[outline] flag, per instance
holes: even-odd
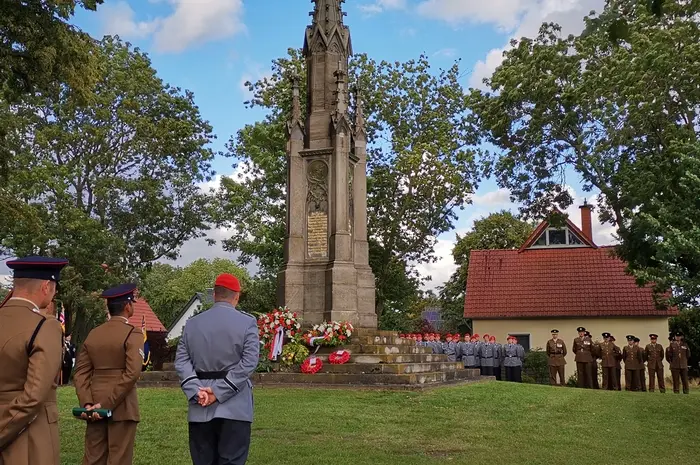
[[[149,344],[147,340],[147,332],[146,328],[145,315],[142,315],[142,321],[141,328],[143,335],[144,341],[143,358],[142,371],[146,370],[147,367],[150,362],[150,349]]]
[[[65,313],[63,308],[61,308],[61,311],[58,318],[62,328],[62,329],[65,334]]]

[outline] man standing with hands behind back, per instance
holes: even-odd
[[[215,304],[209,309],[195,316],[187,322],[177,349],[175,365],[184,392],[189,402],[188,420],[190,452],[194,465],[245,465],[248,456],[253,418],[253,386],[249,378],[256,369],[259,359],[259,338],[256,318],[235,308],[240,298],[241,288],[238,279],[231,274],[222,274],[215,280],[214,293]]]
[[[546,351],[548,358],[548,362],[550,377],[550,384],[557,386],[557,374],[559,378],[559,386],[564,386],[566,382],[564,378],[566,361],[567,349],[563,340],[559,339],[559,332],[557,329],[551,330],[552,339],[547,342]]]

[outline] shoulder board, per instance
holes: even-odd
[[[257,318],[253,315],[243,311],[239,310],[238,310],[240,313],[251,318],[255,319],[257,322]]]

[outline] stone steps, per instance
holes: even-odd
[[[399,338],[397,332],[366,329],[357,329],[353,335],[351,345],[333,348],[321,347],[316,354],[324,363],[322,370],[313,375],[296,372],[286,372],[256,373],[250,378],[255,385],[292,385],[350,386],[385,386],[395,388],[406,388],[464,382],[464,380],[475,381],[483,379],[478,370],[464,369],[461,362],[448,362],[445,354],[433,354],[430,348],[417,346],[415,341]],[[165,363],[162,372],[145,372],[138,383],[139,387],[179,387],[179,380],[175,372],[173,363]],[[351,354],[350,362],[342,365],[332,365],[327,360],[330,353],[341,349],[348,350]]]

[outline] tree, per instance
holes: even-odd
[[[78,97],[85,98],[97,79],[97,64],[94,56],[92,40],[89,36],[68,23],[77,6],[94,11],[104,0],[47,0],[37,1],[5,0],[0,5],[0,101],[16,103],[36,94],[50,91],[59,83],[67,83]],[[4,178],[12,152],[3,142],[6,136],[5,125],[0,123],[0,178]]]
[[[173,323],[175,318],[184,305],[197,293],[206,293],[207,289],[213,288],[216,277],[222,273],[231,273],[239,279],[243,292],[240,306],[242,310],[246,310],[246,299],[250,292],[250,278],[248,272],[233,261],[227,259],[217,258],[212,260],[198,259],[183,268],[177,268],[167,264],[157,263],[142,275],[140,293],[149,303],[154,312],[166,327]]]
[[[414,265],[435,260],[434,247],[438,235],[452,228],[457,210],[467,203],[476,183],[476,167],[474,155],[470,149],[473,139],[468,123],[458,65],[434,75],[425,56],[403,63],[376,62],[360,54],[352,60],[350,68],[351,87],[360,87],[368,118],[368,203],[370,262],[377,281],[377,312],[380,317],[387,305],[404,313],[411,298],[417,296],[420,282]],[[289,75],[305,76],[305,64],[299,50],[290,49],[288,57],[273,61],[272,76],[248,85],[253,97],[247,106],[264,108],[270,111],[263,121],[244,127],[229,143],[229,156],[236,158],[242,175],[237,179],[223,179],[222,184],[223,223],[232,228],[234,235],[224,243],[228,249],[241,252],[243,264],[257,259],[263,276],[272,278],[282,265],[285,224],[286,166],[285,157],[285,124],[290,115],[292,94]],[[301,101],[305,101],[305,89],[301,89]]]
[[[696,375],[700,374],[700,307],[685,307],[680,310],[680,314],[676,317],[671,318],[669,325],[671,331],[681,331],[684,335],[684,340],[688,343],[691,353],[691,358],[689,361],[689,366],[692,375]]]
[[[524,202],[526,214],[541,216],[553,203],[565,208],[573,202],[564,185],[566,170],[574,170],[581,180],[586,191],[600,191],[600,219],[616,226],[622,245],[618,252],[641,283],[650,281],[658,283],[657,290],[673,287],[677,300],[688,301],[697,297],[698,248],[688,245],[696,241],[697,233],[683,218],[693,218],[698,210],[691,196],[695,191],[691,174],[698,156],[698,131],[700,127],[700,91],[694,83],[700,70],[699,52],[700,30],[696,19],[700,9],[700,2],[664,2],[662,16],[648,9],[646,0],[610,0],[602,13],[587,18],[587,28],[581,35],[562,38],[558,25],[544,23],[537,38],[524,38],[516,42],[492,77],[485,81],[489,92],[474,90],[470,96],[470,105],[482,142],[494,144],[496,152],[485,153],[489,160],[489,172],[495,173],[501,186],[509,188],[516,200]],[[624,22],[623,33],[609,34]]]
[[[48,254],[68,257],[71,266],[65,273],[62,296],[69,328],[73,312],[77,311],[78,327],[87,328],[104,315],[104,303],[90,296],[109,285],[136,276],[143,267],[161,258],[176,258],[180,247],[185,241],[202,235],[210,218],[210,196],[196,185],[212,178],[210,163],[214,156],[208,146],[213,137],[209,124],[202,120],[191,93],[164,84],[156,75],[146,55],[115,38],[104,38],[96,52],[100,73],[92,101],[87,105],[77,105],[71,97],[72,88],[63,85],[57,92],[34,98],[14,107],[18,130],[11,137],[18,148],[10,166],[14,174],[0,189],[0,217],[11,219],[0,223],[0,252],[13,255]],[[91,321],[83,324],[81,318]]]
[[[452,253],[455,262],[458,268],[440,290],[440,304],[442,308],[442,318],[445,329],[452,331],[460,329],[460,326],[472,326],[464,318],[464,305],[470,255],[472,250],[490,250],[519,248],[526,240],[534,230],[531,224],[518,218],[508,211],[504,210],[481,218],[475,221],[471,230],[461,237],[457,234],[457,240]]]

